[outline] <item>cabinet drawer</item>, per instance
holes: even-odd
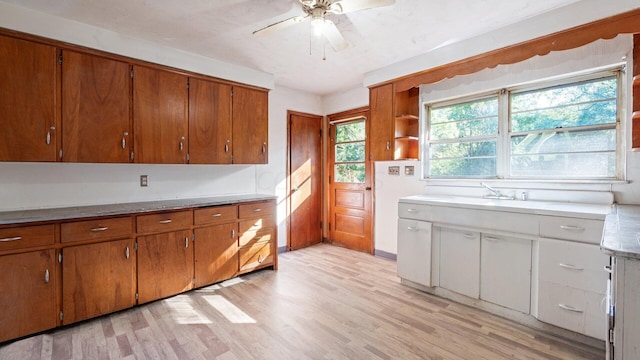
[[[541,282],[539,287],[538,304],[538,319],[544,322],[551,324],[599,339],[604,340],[606,331],[606,315],[604,309],[604,295],[547,282]]]
[[[261,241],[239,249],[239,268],[240,272],[245,272],[257,269],[259,268],[273,265],[275,260],[273,242],[269,241]]]
[[[131,217],[122,217],[116,218],[101,219],[64,223],[61,226],[61,243],[67,243],[88,240],[123,238],[130,237],[133,232],[133,223]]]
[[[562,217],[541,216],[539,224],[540,228],[539,233],[541,237],[562,239],[599,244],[601,240],[604,222],[600,220],[585,219]]]
[[[137,233],[165,232],[179,230],[188,228],[192,225],[193,219],[193,212],[189,209],[188,211],[172,212],[138,216],[137,219]]]
[[[54,224],[49,225],[29,226],[12,228],[0,229],[0,251],[8,250],[12,250],[37,246],[54,244]]]
[[[264,217],[242,221],[239,222],[239,230],[241,234],[245,232],[251,232],[260,231],[266,229],[270,229],[275,227],[276,223],[274,216],[268,216]]]
[[[557,240],[539,239],[539,280],[602,294],[606,293],[606,285],[608,276],[603,267],[609,264],[609,257],[602,253],[597,245],[585,244],[567,241]]]
[[[400,202],[398,205],[398,214],[399,218],[427,221],[431,219],[431,207],[427,205],[416,204],[404,203]]]
[[[194,221],[195,225],[199,225],[216,224],[224,223],[233,222],[237,220],[237,206],[223,206],[206,208],[196,209],[194,212]]]
[[[272,229],[266,229],[268,230],[256,231],[249,231],[241,232],[238,241],[238,245],[242,247],[243,246],[250,246],[255,243],[259,242],[270,241],[275,241],[275,231]]]
[[[275,213],[275,205],[271,202],[257,202],[259,203],[242,204],[238,206],[239,219],[244,219],[256,217],[260,217],[273,214]]]

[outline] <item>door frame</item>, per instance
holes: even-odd
[[[331,129],[330,122],[343,119],[347,119],[351,117],[364,115],[365,119],[365,145],[367,154],[370,154],[371,145],[369,140],[370,128],[370,106],[361,107],[327,115],[325,117],[323,132],[327,135],[323,137],[324,151],[324,161],[323,166],[324,170],[323,193],[324,198],[323,225],[323,235],[325,243],[330,232],[327,219],[331,218],[330,209],[331,204],[330,183],[329,174],[331,173],[328,168],[329,164],[329,151],[332,151],[332,145],[330,142]],[[371,219],[369,228],[364,232],[370,234],[371,249],[370,254],[374,255],[375,251],[374,221],[375,217],[374,211],[375,205],[374,171],[373,162],[367,158],[365,158],[366,165],[370,170],[370,174],[368,174],[371,189],[370,194],[370,213]]]
[[[290,219],[292,207],[291,206],[291,181],[290,177],[291,173],[291,120],[292,116],[300,116],[313,118],[317,118],[320,123],[321,133],[320,163],[322,164],[321,168],[320,179],[325,179],[326,170],[326,141],[325,116],[295,111],[291,110],[287,110],[287,135],[286,158],[286,172],[285,176],[286,182],[285,196],[286,210],[285,219],[286,217],[286,233],[287,239],[285,251],[291,251],[291,223]],[[325,234],[325,210],[321,211],[322,237],[322,242],[325,242],[326,237]],[[325,181],[321,180],[319,185],[321,189],[321,203],[325,206],[323,199],[326,191]]]

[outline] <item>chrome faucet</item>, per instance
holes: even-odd
[[[498,197],[502,196],[499,190],[496,189],[488,185],[483,182],[480,183],[481,186],[486,188],[487,189],[491,192],[492,192],[494,196]]]
[[[483,196],[484,198],[499,199],[510,200],[514,200],[513,196],[504,195],[498,190],[488,185],[481,181],[480,185],[485,188],[489,190],[492,194],[493,195],[487,195]]]

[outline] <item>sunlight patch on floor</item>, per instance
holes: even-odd
[[[187,295],[178,295],[163,301],[171,308],[171,315],[178,324],[211,324],[211,320],[201,314],[193,307],[191,298]]]
[[[215,309],[232,323],[237,324],[251,324],[256,323],[256,321],[232,303],[220,295],[206,295],[202,297]]]

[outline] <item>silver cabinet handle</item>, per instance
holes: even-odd
[[[189,246],[189,238],[187,237],[185,237],[185,248],[188,248]]]
[[[45,270],[44,278],[45,284],[48,284],[50,280],[50,273],[48,269]]]
[[[164,220],[160,220],[159,223],[162,224],[167,224],[172,222],[172,220],[170,219],[166,219]]]
[[[108,227],[98,227],[90,229],[91,232],[99,232],[108,230]]]
[[[183,135],[181,138],[181,140],[179,144],[179,149],[181,153],[183,151],[185,138]]]
[[[122,140],[121,143],[122,149],[125,149],[126,147],[126,136],[128,136],[128,132],[125,131],[123,134]]]
[[[474,234],[465,234],[462,236],[468,239],[475,239],[476,237],[476,235]]]
[[[231,234],[231,238],[235,238],[235,229],[232,229]]]
[[[125,249],[125,258],[128,259],[130,258],[130,250],[128,246]]]
[[[213,217],[220,217],[223,215],[220,213],[216,213],[211,215]]]
[[[412,226],[408,226],[407,229],[407,230],[415,232],[417,232],[420,230],[417,228]]]
[[[604,268],[605,271],[610,274],[612,273],[612,266],[610,265],[605,265]]]
[[[566,310],[579,313],[583,313],[583,310],[577,308],[564,304],[561,303],[557,305],[562,309]]]
[[[46,139],[46,143],[48,146],[51,142],[51,132],[55,130],[55,126],[51,126],[50,129],[51,130],[47,132]]]
[[[229,145],[230,141],[231,140],[227,139],[225,145],[224,149],[225,153],[228,153],[229,149]]]
[[[257,209],[253,209],[253,212],[260,212],[263,210],[260,208],[255,208]]]
[[[386,144],[386,150],[390,150],[391,149],[390,145],[390,141],[387,141]]]
[[[9,237],[0,239],[0,242],[5,242],[18,241],[22,239],[22,237],[21,236],[17,236],[15,237]]]
[[[501,240],[501,239],[494,237],[484,237],[485,240],[492,242],[496,242]]]
[[[264,258],[262,258],[262,254],[259,254],[258,261],[258,263],[262,263],[264,260]]]
[[[573,231],[583,231],[586,229],[583,227],[577,226],[565,225],[561,225],[560,228],[564,230]]]
[[[584,268],[569,264],[561,263],[559,263],[559,266],[568,269],[580,271],[584,270]]]
[[[263,142],[262,149],[262,153],[265,153],[266,151],[266,147],[267,143],[265,142]]]
[[[419,210],[411,208],[407,209],[407,212],[412,213],[420,212],[419,211]]]

